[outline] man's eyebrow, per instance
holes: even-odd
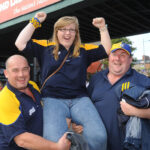
[[[23,67],[25,68],[29,68],[29,66],[25,66],[27,67]]]

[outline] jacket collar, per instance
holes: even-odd
[[[8,89],[12,91],[15,95],[20,95],[24,93],[20,91],[15,88],[7,81],[6,86],[7,84]],[[32,85],[28,83],[27,87],[28,86],[31,90],[33,87]]]
[[[131,75],[133,71],[131,67],[130,65],[130,67],[126,73],[118,80],[120,80],[126,76]],[[108,67],[107,69],[102,72],[102,73],[104,77],[104,78],[108,80],[108,77],[107,76],[109,72],[109,71]]]

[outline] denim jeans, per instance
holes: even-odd
[[[77,98],[73,99],[61,99],[46,97],[48,98],[43,98],[44,108],[44,125],[43,134],[44,138],[45,138],[52,141],[57,142],[62,135],[67,131],[68,131],[68,127],[67,125],[66,118],[71,118],[74,123],[82,125],[84,129],[83,130],[83,135],[87,142],[88,142],[90,150],[106,150],[107,141],[107,137],[106,130],[102,121],[95,107],[91,101],[88,97]]]

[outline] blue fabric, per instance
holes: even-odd
[[[134,100],[132,101],[138,101],[138,99],[146,89],[146,88],[139,86],[136,85],[131,82],[130,81],[130,85],[129,89],[126,90],[122,92],[123,97],[126,96],[130,97],[130,98]]]
[[[91,101],[88,97],[81,97],[83,98],[67,99],[49,98],[45,98],[43,99],[44,105],[44,138],[56,142],[67,130],[68,132],[68,127],[66,122],[66,118],[71,118],[74,123],[82,125],[84,129],[82,134],[85,139],[89,145],[90,150],[96,150],[100,149],[102,150],[106,150],[107,134],[103,123],[99,116],[99,115]]]
[[[150,106],[150,90],[145,90],[139,98],[135,100],[133,99],[128,98],[127,101],[128,103],[136,107],[141,108],[149,108]]]
[[[140,150],[141,148],[141,119],[137,117],[130,117],[123,114],[123,112],[122,111],[122,115],[118,114],[120,119],[119,120],[119,124],[121,124],[121,126],[125,126],[125,134],[124,147],[129,150]],[[138,100],[138,99],[140,95],[144,92],[145,88],[140,86],[136,86],[136,85],[130,82],[130,85],[128,89],[122,92],[122,98],[120,99],[124,99],[127,102],[132,102],[129,104],[133,103],[133,104],[139,101]],[[127,119],[127,117],[130,119],[125,121],[127,122],[122,122],[122,118],[123,120],[126,116]]]
[[[85,140],[81,134],[79,134],[72,132],[68,132],[67,135],[67,140],[68,138],[71,142],[71,146],[70,150],[89,150],[89,148],[88,144]]]
[[[85,50],[85,48],[80,48],[80,54],[77,58],[72,57],[68,57],[68,58],[61,69],[53,76],[47,81],[42,91],[42,97],[67,98],[65,99],[80,97],[87,96],[86,85],[85,87],[86,79],[86,71],[88,66],[93,62],[107,57],[107,55],[102,45],[98,47],[90,50]],[[22,51],[27,54],[28,54],[32,57],[36,57],[38,60],[39,66],[40,64],[41,84],[42,84],[46,78],[47,77],[57,69],[60,65],[67,53],[67,50],[61,45],[60,44],[59,54],[59,58],[57,61],[55,60],[52,52],[53,52],[54,45],[51,45],[46,47],[38,44],[30,40],[27,44],[26,48]],[[73,46],[70,48],[71,52],[70,56],[71,55],[74,47]]]
[[[122,98],[126,100],[126,102],[136,107],[141,108],[146,108],[150,107],[150,90],[146,90],[146,88],[139,86],[138,86],[134,84],[130,83],[130,87],[129,89],[122,92]]]
[[[142,138],[143,136],[142,141],[142,150],[150,150],[150,119],[142,119],[141,123],[142,121]]]
[[[124,142],[124,146],[126,149],[127,150],[141,150],[141,140],[139,139],[134,139],[129,137],[128,139],[127,137],[127,141]],[[136,146],[133,146],[134,145]]]
[[[148,150],[150,149],[150,145],[147,139],[149,139],[150,131],[150,126],[148,128],[148,125],[150,125],[149,122],[145,120],[149,120],[147,119],[143,119],[136,117],[129,117],[131,118],[127,121],[126,128],[126,132],[124,144],[125,148],[126,148],[129,150],[141,150],[142,147],[142,150]],[[150,99],[150,90],[146,90],[145,88],[138,86],[135,85],[131,83],[131,87],[127,90],[122,93],[122,98],[125,99],[126,102],[128,102],[134,106],[137,106],[137,104],[139,108],[145,108],[149,107]]]
[[[107,77],[108,71],[109,70],[105,70],[95,74],[91,79],[88,89],[89,94],[100,115],[101,116],[107,131],[108,142],[107,149],[108,150],[123,150],[124,134],[122,129],[120,127],[119,129],[118,118],[118,114],[117,112],[120,107],[120,102],[121,94],[121,89],[119,92],[120,94],[118,94],[117,95],[116,90],[118,90],[118,87],[121,87],[123,83],[128,82],[130,82],[139,86],[146,88],[150,88],[150,79],[134,70],[130,68],[126,74],[119,80],[115,83],[116,84],[111,85]]]
[[[42,136],[43,132],[43,110],[40,101],[41,101],[41,97],[40,93],[36,90],[35,90],[31,84],[28,84],[28,85],[36,100],[36,102],[34,102],[32,98],[25,94],[19,91],[14,88],[7,82],[7,87],[8,89],[5,94],[10,94],[10,98],[15,104],[16,100],[20,102],[20,107],[18,108],[21,112],[20,116],[19,117],[16,121],[11,124],[7,125],[0,123],[0,149],[3,150],[22,150],[24,149],[19,147],[14,143],[13,138],[21,133],[28,132],[32,133]],[[32,112],[32,114],[29,113],[31,109],[33,109],[34,107],[34,112]],[[13,93],[14,94],[13,96],[9,93]],[[2,98],[1,100],[3,100]]]
[[[126,126],[126,131],[124,143],[124,147],[129,150],[141,150],[141,131],[142,133],[141,129],[142,131],[141,119],[138,117],[130,117],[130,118],[127,123]]]
[[[124,147],[125,147],[130,150],[134,149],[139,150],[141,149],[141,146],[143,146],[142,139],[147,139],[147,136],[142,136],[141,133],[146,132],[142,129],[145,129],[145,127],[143,127],[148,125],[140,122],[144,122],[142,121],[144,120],[137,117],[131,117],[124,115],[122,111],[121,110],[118,114],[119,126],[125,129],[126,131],[125,136]],[[135,84],[130,83],[130,85],[129,89],[122,92],[122,99],[123,99],[128,103],[136,107],[143,108],[148,108],[150,103],[150,90],[146,90],[145,88],[139,86],[133,85]],[[150,133],[148,130],[147,132],[150,134]],[[139,132],[140,134],[138,134]]]

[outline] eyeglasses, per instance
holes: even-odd
[[[69,31],[71,33],[75,33],[77,31],[74,29],[69,29],[63,28],[61,29],[57,29],[60,31],[65,33],[65,32]]]

